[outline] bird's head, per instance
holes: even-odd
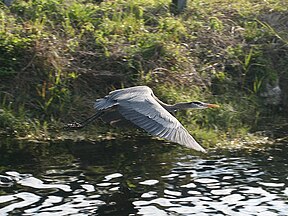
[[[192,101],[194,102],[190,102],[190,108],[195,109],[199,109],[214,108],[219,108],[220,106],[216,104],[211,104],[198,101]]]

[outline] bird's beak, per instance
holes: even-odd
[[[206,104],[208,108],[219,108],[220,106],[216,104]]]

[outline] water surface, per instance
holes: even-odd
[[[192,151],[173,145],[164,144],[160,141],[154,141],[143,139],[100,142],[96,143],[75,142],[49,143],[44,144],[11,141],[5,140],[0,141],[0,215],[129,215],[231,215],[235,216],[240,215],[288,215],[288,169],[287,144],[281,144],[265,146],[256,150],[248,151],[232,150],[212,151],[207,155],[196,154]]]

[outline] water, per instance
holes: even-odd
[[[288,215],[288,169],[287,144],[270,145],[250,151],[233,150],[213,151],[206,155],[198,155],[193,152],[177,146],[164,144],[160,141],[153,141],[144,138],[136,140],[128,140],[93,143],[78,142],[48,143],[44,144],[6,141],[0,141],[0,215],[78,215],[153,215],[157,216],[166,215],[262,215]]]

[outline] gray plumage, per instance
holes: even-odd
[[[108,111],[114,110],[110,113],[116,116],[118,111],[123,117],[152,135],[160,137],[168,140],[202,152],[206,152],[203,147],[202,148],[182,125],[170,112],[180,109],[193,108],[198,108],[198,109],[210,107],[218,107],[218,105],[211,104],[207,104],[200,102],[179,103],[174,105],[169,105],[162,102],[155,96],[150,88],[146,86],[138,86],[134,87],[128,88],[113,91],[103,98],[95,100],[94,108],[98,111]],[[119,115],[115,120],[119,119]]]

